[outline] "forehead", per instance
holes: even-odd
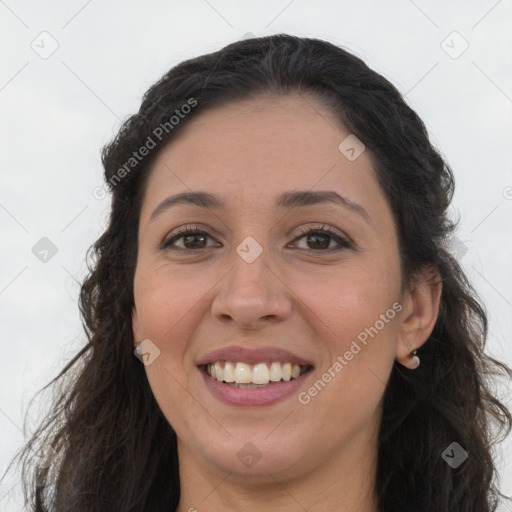
[[[357,202],[372,200],[372,196],[380,194],[374,175],[370,156],[365,151],[353,162],[340,152],[339,145],[350,133],[341,123],[336,115],[311,95],[295,93],[285,96],[262,97],[232,103],[208,109],[186,123],[183,129],[160,153],[155,161],[147,186],[145,203],[151,206],[165,198],[170,193],[207,190],[226,199],[233,207],[267,208],[279,193],[290,190],[335,190]]]

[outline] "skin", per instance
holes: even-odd
[[[145,368],[150,385],[162,411],[177,434],[182,496],[177,511],[299,511],[376,512],[377,506],[375,487],[378,431],[382,415],[382,397],[395,359],[405,367],[416,368],[411,353],[428,339],[437,318],[441,289],[427,269],[402,290],[397,235],[390,207],[376,181],[368,149],[351,162],[337,148],[350,132],[315,98],[297,93],[285,96],[253,99],[209,109],[188,122],[183,131],[159,153],[152,170],[142,205],[138,239],[139,249],[134,286],[133,332],[135,345],[148,338],[160,349],[160,355]],[[234,407],[218,401],[207,389],[195,361],[213,349],[232,345],[283,347],[312,362],[315,368],[299,391],[305,391],[347,351],[358,334],[374,324],[396,302],[403,307],[307,405],[299,402],[296,394],[268,407]],[[274,207],[275,196],[291,190],[335,191],[365,209],[369,220],[349,209],[329,202],[281,211]],[[174,206],[150,222],[151,212],[169,195],[200,190],[220,196],[230,208],[225,212],[186,205]],[[320,229],[324,224],[351,241],[352,247],[328,254],[298,230],[302,227]],[[184,225],[205,231],[210,235],[185,253],[157,247]],[[236,247],[249,235],[262,246],[263,253],[250,265],[236,253]],[[257,447],[262,457],[251,467],[244,466],[236,455],[248,441]],[[337,248],[336,240],[326,237],[326,245]],[[186,240],[180,237],[173,245],[183,248]]]

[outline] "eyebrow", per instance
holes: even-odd
[[[324,203],[333,203],[339,205],[356,213],[362,217],[367,222],[371,224],[370,217],[363,207],[355,203],[333,191],[291,191],[282,193],[275,202],[275,207],[283,209],[289,209],[307,206]],[[198,191],[199,192],[186,192],[170,196],[163,200],[156,208],[151,215],[149,220],[150,222],[172,207],[179,205],[194,205],[203,208],[218,210],[227,211],[226,203],[220,198],[210,193]]]

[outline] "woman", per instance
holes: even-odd
[[[455,188],[451,170],[430,143],[425,126],[390,83],[351,54],[325,41],[279,35],[236,42],[217,52],[180,63],[148,90],[138,113],[129,118],[103,153],[105,178],[114,198],[108,228],[91,249],[95,258],[81,290],[80,305],[89,342],[53,382],[69,376],[51,414],[23,451],[25,493],[35,511],[232,511],[493,512],[499,503],[492,454],[494,426],[509,433],[512,419],[508,409],[491,393],[491,378],[502,373],[511,376],[510,367],[484,354],[488,321],[475,293],[448,246],[454,225],[446,215]],[[45,458],[34,461],[33,451],[46,445]]]

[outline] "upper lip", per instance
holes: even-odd
[[[287,350],[276,347],[247,348],[240,346],[231,346],[214,350],[201,357],[197,362],[197,366],[205,365],[219,361],[242,362],[249,364],[255,364],[266,361],[296,364],[303,366],[313,366],[311,362]]]

